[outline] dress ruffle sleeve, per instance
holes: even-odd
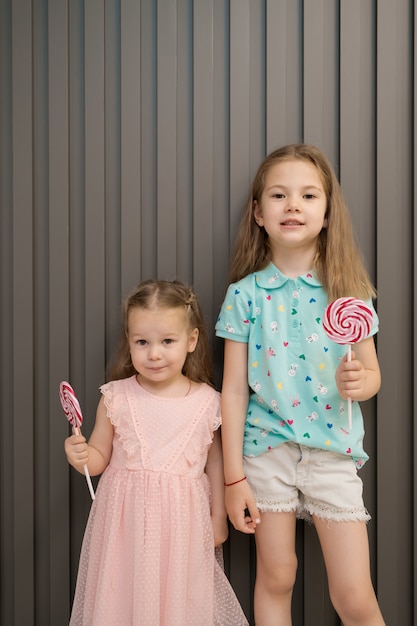
[[[132,458],[137,453],[141,446],[141,442],[137,434],[132,428],[132,423],[131,410],[128,398],[125,391],[113,382],[101,386],[100,390],[103,395],[105,405],[107,410],[107,414],[119,437],[123,448],[126,452],[128,459]]]

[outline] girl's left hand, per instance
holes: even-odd
[[[367,385],[367,371],[364,367],[361,361],[357,359],[354,351],[352,349],[351,361],[347,361],[347,353],[343,358],[336,371],[336,383],[340,396],[344,399],[361,400],[364,396]]]

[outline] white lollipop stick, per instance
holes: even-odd
[[[352,401],[351,397],[348,397],[348,426],[349,430],[353,429],[352,428]],[[351,360],[352,355],[352,351],[351,344],[348,344],[347,361],[350,362]]]
[[[93,501],[95,500],[95,495],[94,490],[89,472],[87,465],[85,464],[83,467],[90,494]],[[73,431],[75,435],[77,435],[81,434],[79,428],[77,427],[73,427]]]

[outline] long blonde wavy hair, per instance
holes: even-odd
[[[261,164],[254,178],[236,236],[234,251],[231,262],[229,281],[234,282],[267,266],[271,260],[271,252],[268,236],[264,228],[257,225],[254,218],[255,202],[260,203],[265,184],[267,172],[279,162],[298,159],[308,161],[316,167],[322,181],[327,200],[327,227],[322,229],[318,237],[316,253],[312,268],[327,293],[329,302],[342,296],[351,296],[363,299],[375,298],[376,293],[372,284],[363,259],[356,242],[350,215],[342,194],[339,182],[333,169],[326,156],[317,147],[307,144],[292,144],[280,148],[268,155]]]
[[[136,374],[131,358],[128,340],[128,332],[129,314],[132,309],[137,308],[154,311],[157,316],[158,309],[178,309],[184,311],[186,322],[190,332],[195,328],[199,330],[198,340],[195,350],[187,355],[183,368],[183,374],[193,381],[200,383],[205,382],[213,387],[213,381],[211,353],[208,339],[208,335],[203,316],[198,300],[194,292],[188,286],[178,281],[148,280],[143,282],[127,297],[122,306],[122,326],[118,346],[108,368],[108,380],[115,380],[127,378]]]

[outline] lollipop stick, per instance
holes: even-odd
[[[90,494],[93,501],[95,500],[95,495],[91,479],[87,465],[84,465],[83,467]],[[75,435],[79,435],[81,433],[80,432],[79,428],[75,427],[74,426],[73,431]]]
[[[348,399],[348,427],[350,431],[352,428],[352,400],[349,396]],[[352,352],[351,348],[351,344],[348,344],[347,361],[350,362],[351,360]]]

